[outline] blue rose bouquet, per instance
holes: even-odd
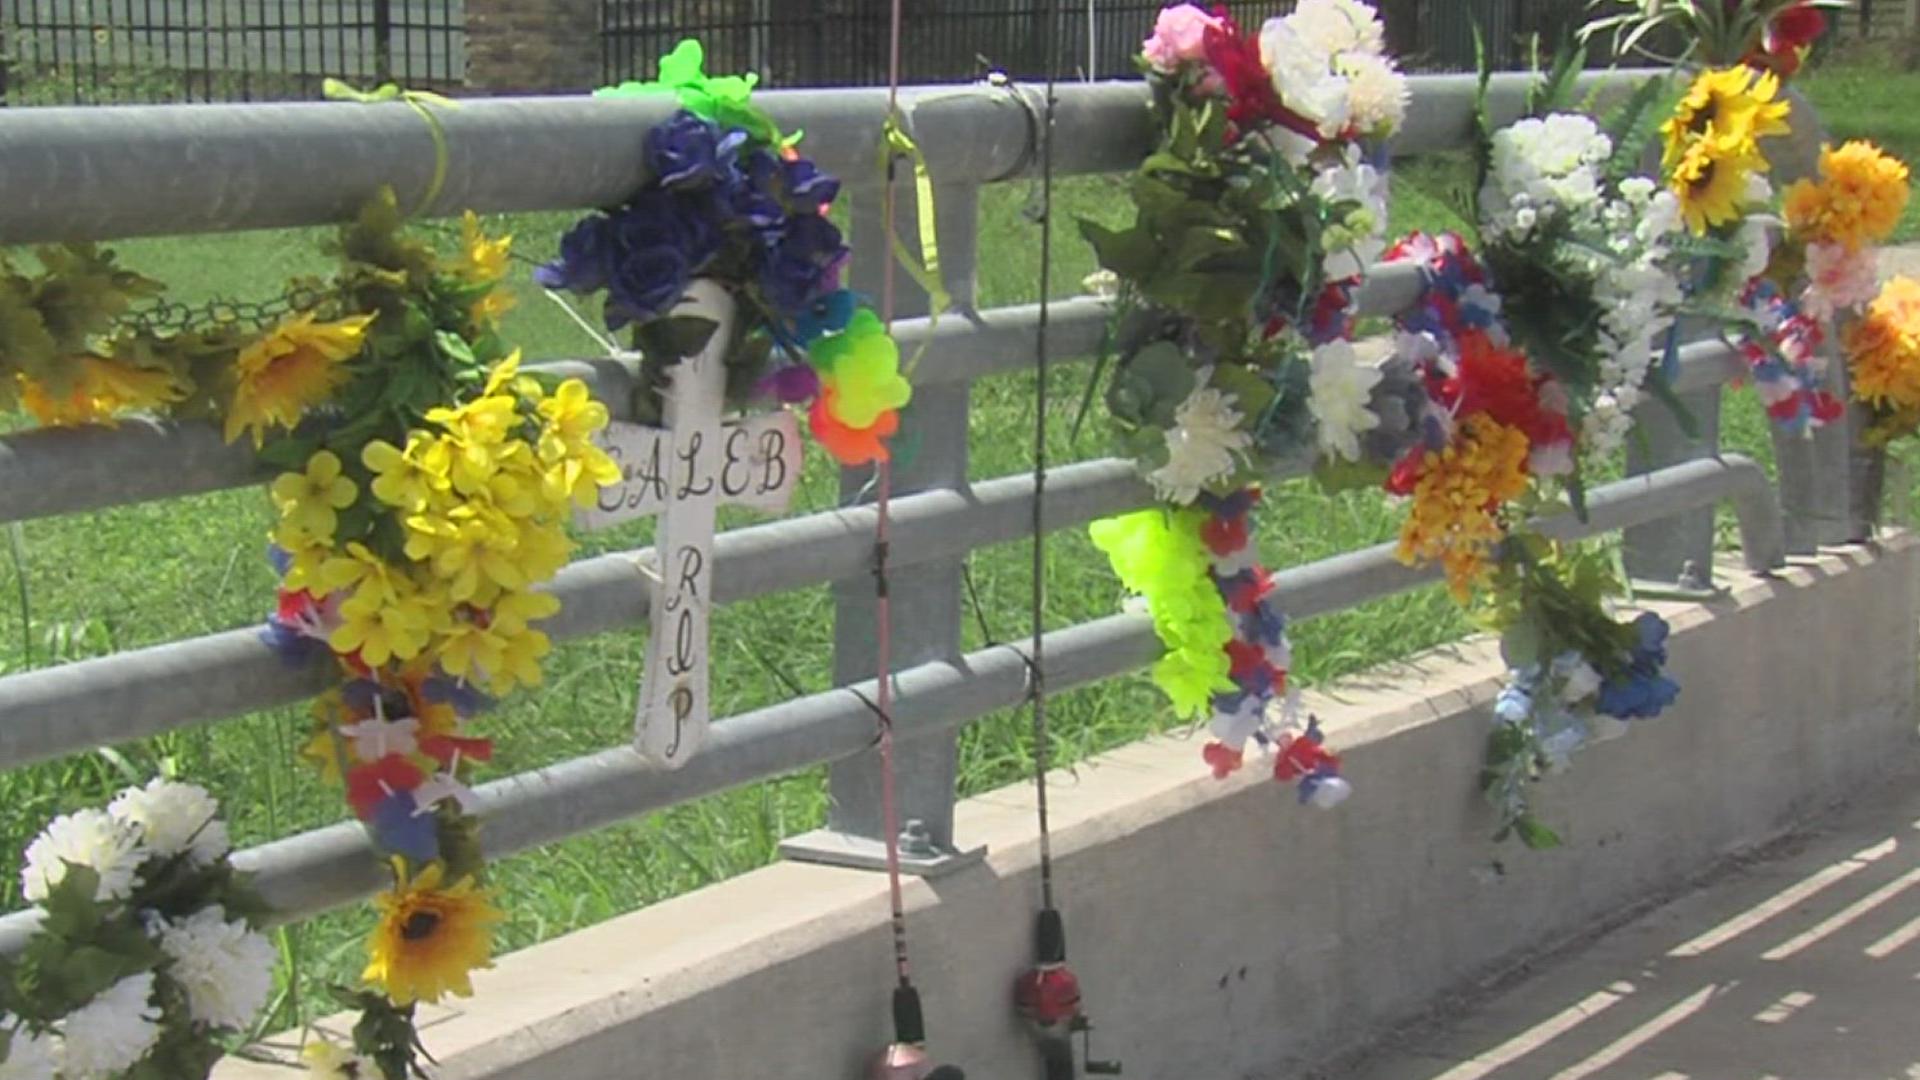
[[[536,272],[535,281],[549,289],[604,296],[603,317],[608,330],[627,331],[642,355],[643,387],[635,408],[643,419],[657,419],[669,366],[705,347],[717,324],[675,311],[695,278],[719,282],[736,301],[736,331],[726,354],[728,404],[738,407],[760,398],[803,407],[811,401],[813,429],[846,465],[885,457],[884,440],[898,429],[898,411],[911,397],[893,344],[840,285],[850,249],[828,214],[841,182],[806,159],[750,99],[753,77],[709,77],[703,73],[699,43],[687,40],[662,61],[660,82],[627,84],[601,92],[608,97],[674,93],[683,108],[645,135],[646,182],[621,205],[583,218],[562,239],[559,256]],[[855,357],[836,366],[831,358]]]

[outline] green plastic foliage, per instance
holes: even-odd
[[[668,94],[676,96],[681,107],[713,123],[747,131],[753,139],[767,144],[788,145],[798,141],[798,134],[785,141],[770,117],[751,103],[751,95],[759,76],[750,73],[744,76],[709,76],[704,73],[704,48],[696,39],[685,39],[660,60],[658,81],[630,81],[595,91],[594,97],[631,98]]]
[[[1205,511],[1151,509],[1094,522],[1088,530],[1094,542],[1107,556],[1127,591],[1144,597],[1152,615],[1156,633],[1168,651],[1152,670],[1155,683],[1169,696],[1177,716],[1197,720],[1207,713],[1212,695],[1233,689],[1225,647],[1233,632],[1224,601],[1212,581],[1210,556],[1199,534],[1206,517]]]

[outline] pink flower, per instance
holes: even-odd
[[[1205,53],[1204,47],[1206,31],[1220,27],[1220,20],[1193,4],[1185,3],[1164,8],[1159,14],[1153,34],[1144,44],[1145,57],[1156,71],[1167,74],[1174,73],[1183,63],[1203,60]]]
[[[1876,252],[1869,247],[1850,254],[1842,244],[1809,244],[1806,253],[1806,271],[1808,279],[1802,306],[1807,313],[1822,321],[1829,321],[1840,311],[1854,309],[1874,299],[1879,289]]]

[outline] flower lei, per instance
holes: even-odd
[[[1302,801],[1334,806],[1349,790],[1315,723],[1299,724],[1287,686],[1290,652],[1271,574],[1258,564],[1250,522],[1262,477],[1287,461],[1323,454],[1333,461],[1355,458],[1382,422],[1370,406],[1383,378],[1354,355],[1352,294],[1385,223],[1385,177],[1374,149],[1405,119],[1407,83],[1384,52],[1384,29],[1373,9],[1357,0],[1304,0],[1290,16],[1269,20],[1255,37],[1241,30],[1224,8],[1172,3],[1161,12],[1139,62],[1153,89],[1162,142],[1135,177],[1136,220],[1119,231],[1081,222],[1102,266],[1120,281],[1119,360],[1105,395],[1122,440],[1167,507],[1097,523],[1091,531],[1129,591],[1144,597],[1166,650],[1153,675],[1182,717],[1212,716],[1205,758],[1218,777],[1240,768],[1249,741],[1276,754],[1275,777],[1298,782]]]
[[[537,624],[558,612],[559,600],[537,589],[564,567],[573,548],[564,528],[574,508],[590,506],[620,472],[593,440],[609,416],[578,379],[551,387],[525,372],[497,334],[510,238],[488,238],[469,214],[460,254],[448,263],[405,234],[391,192],[384,192],[340,238],[343,266],[325,295],[333,335],[279,334],[265,342],[259,387],[301,386],[301,394],[272,399],[273,426],[262,459],[293,465],[269,487],[277,515],[270,553],[282,578],[277,607],[261,634],[291,664],[326,657],[339,668],[342,684],[315,700],[304,756],[326,782],[338,786],[393,874],[393,886],[378,898],[362,991],[335,990],[337,999],[362,1013],[355,1048],[391,1080],[409,1075],[420,1051],[413,1016],[419,1003],[472,994],[469,971],[487,965],[501,913],[491,904],[470,783],[477,768],[492,761],[493,744],[468,726],[498,696],[539,683],[550,640]]]
[[[120,792],[105,809],[84,809],[55,818],[26,850],[21,875],[23,895],[41,909],[40,925],[18,957],[0,958],[0,1073],[11,1080],[204,1078],[224,1053],[221,1037],[246,1031],[269,1001],[277,952],[259,927],[263,907],[230,865],[228,831],[215,800],[201,787],[158,779]]]
[[[1424,391],[1414,413],[1419,438],[1387,475],[1386,490],[1412,498],[1399,552],[1407,562],[1441,561],[1457,601],[1476,604],[1481,624],[1498,634],[1512,675],[1497,705],[1481,787],[1502,818],[1496,839],[1516,834],[1529,847],[1552,847],[1559,838],[1531,813],[1525,785],[1556,768],[1587,740],[1598,717],[1652,717],[1673,701],[1678,689],[1663,673],[1666,623],[1647,613],[1631,624],[1619,624],[1606,612],[1606,601],[1623,590],[1604,557],[1550,542],[1516,524],[1540,507],[1539,483],[1570,475],[1578,447],[1566,411],[1567,391],[1553,376],[1532,372],[1526,356],[1514,349],[1503,313],[1511,309],[1490,287],[1490,277],[1459,236],[1415,234],[1391,248],[1385,261],[1419,266],[1424,286],[1419,300],[1396,318],[1396,360],[1413,368]]]
[[[839,284],[850,251],[827,214],[841,183],[806,159],[750,99],[754,78],[705,76],[700,43],[688,40],[662,60],[660,82],[624,84],[601,92],[606,96],[675,95],[683,109],[646,134],[645,157],[650,179],[622,205],[580,220],[563,238],[560,255],[535,275],[549,289],[604,296],[602,314],[608,330],[628,329],[641,354],[642,390],[636,406],[643,421],[661,415],[659,395],[672,365],[702,348],[715,327],[710,322],[670,314],[694,278],[709,278],[724,284],[742,306],[742,325],[727,353],[727,404],[737,407],[768,401],[805,408],[815,439],[845,466],[883,460],[911,395],[896,345],[875,313]]]

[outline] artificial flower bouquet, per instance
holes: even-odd
[[[230,838],[216,801],[198,786],[161,779],[120,792],[105,809],[87,808],[55,818],[25,851],[21,894],[40,909],[40,923],[19,956],[0,958],[0,1076],[12,1080],[191,1080],[206,1077],[225,1051],[224,1038],[247,1032],[270,999],[277,951],[260,929],[263,907],[229,863]]]
[[[642,385],[634,405],[640,419],[658,421],[671,367],[704,348],[718,324],[712,315],[681,306],[695,278],[719,282],[736,305],[739,325],[726,351],[726,401],[735,408],[769,400],[807,408],[814,437],[844,465],[882,460],[911,394],[896,346],[873,311],[839,286],[849,250],[828,215],[841,183],[817,168],[751,99],[754,78],[704,75],[702,47],[689,39],[662,60],[658,82],[626,84],[601,92],[609,96],[673,95],[681,110],[645,135],[646,182],[620,206],[584,218],[564,236],[559,257],[535,274],[545,288],[603,297],[602,313],[608,330],[627,330],[641,355]]]
[[[1139,60],[1152,90],[1160,139],[1133,179],[1134,222],[1121,229],[1081,224],[1103,267],[1119,280],[1117,360],[1105,397],[1121,439],[1166,507],[1096,524],[1094,535],[1131,592],[1144,596],[1167,652],[1154,674],[1181,716],[1212,716],[1207,761],[1221,777],[1238,768],[1250,742],[1273,752],[1275,777],[1298,782],[1302,801],[1333,806],[1348,790],[1315,725],[1300,725],[1285,707],[1290,653],[1270,573],[1258,564],[1251,523],[1261,480],[1286,464],[1357,458],[1382,421],[1371,405],[1384,379],[1352,349],[1354,287],[1382,246],[1386,207],[1383,143],[1404,121],[1408,84],[1384,49],[1384,27],[1373,8],[1356,0],[1307,0],[1249,34],[1223,8],[1177,3],[1164,8]]]
[[[1788,79],[1798,73],[1815,43],[1828,31],[1825,12],[1853,7],[1851,0],[1592,0],[1592,7],[1601,13],[1583,29],[1583,37],[1610,35],[1616,55],[1624,59],[1637,52],[1673,67],[1691,63],[1721,67],[1743,65]],[[1678,49],[1670,56],[1653,50],[1664,39],[1678,39]]]

